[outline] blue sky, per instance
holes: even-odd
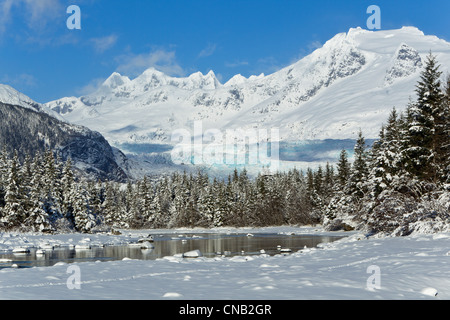
[[[205,73],[212,69],[223,83],[238,72],[245,76],[262,73],[269,74],[296,61],[314,50],[336,34],[358,26],[367,28],[366,22],[370,15],[365,12],[370,4],[378,5],[381,9],[381,29],[396,29],[406,25],[419,27],[425,34],[433,34],[450,42],[450,0],[407,1],[401,0],[390,1],[274,0],[133,0],[125,1],[101,0],[0,0],[0,83],[8,84],[39,102],[43,103],[66,96],[79,96],[91,92],[114,71],[133,78],[149,67],[154,67],[172,76],[186,76],[197,71]],[[81,10],[81,30],[68,30],[66,22],[71,15],[65,12],[70,5],[78,5]]]

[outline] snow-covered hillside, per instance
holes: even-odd
[[[60,120],[64,119],[56,112],[50,109],[44,105],[38,103],[34,101],[29,97],[8,85],[0,84],[0,102],[6,104],[18,106],[33,110],[33,111],[42,112],[47,114]]]
[[[12,154],[17,150],[19,158],[23,160],[27,155],[43,154],[47,148],[52,150],[65,160],[70,158],[77,172],[95,179],[104,178],[115,180],[125,180],[126,158],[121,152],[112,148],[101,134],[86,127],[67,123],[60,114],[34,101],[26,95],[7,85],[0,84],[0,143],[5,150]],[[120,167],[116,161],[122,158]]]
[[[100,132],[114,145],[125,143],[168,143],[174,130],[181,128],[192,130],[193,122],[202,119],[203,131],[212,128],[221,130],[240,128],[279,128],[281,140],[287,141],[355,138],[360,127],[367,138],[376,138],[381,125],[387,118],[389,112],[394,106],[402,110],[414,94],[414,90],[425,57],[431,50],[441,64],[444,73],[450,69],[450,43],[433,36],[427,36],[415,27],[405,27],[399,30],[369,31],[358,28],[337,35],[311,54],[290,66],[269,75],[252,76],[248,79],[238,74],[223,85],[218,81],[213,71],[205,75],[198,72],[184,78],[171,77],[151,68],[133,80],[116,73],[112,74],[95,93],[78,98],[69,97],[47,103],[48,107],[57,112],[70,122],[84,125]]]

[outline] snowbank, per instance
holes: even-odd
[[[306,249],[287,255],[267,256],[269,255],[186,259],[176,256],[154,260],[129,260],[102,262],[88,262],[72,264],[78,266],[79,289],[69,289],[68,283],[76,276],[68,268],[70,264],[60,263],[52,267],[37,267],[25,269],[7,268],[0,270],[0,299],[144,299],[148,300],[171,299],[271,299],[446,299],[450,299],[450,233],[431,234],[402,237],[366,238],[363,234],[351,233],[349,237],[333,242]],[[51,236],[7,234],[3,233],[0,237],[0,249],[43,243],[80,243],[85,236],[76,234]],[[140,235],[137,230],[119,236],[89,235],[90,243],[107,241],[121,243],[130,237]],[[264,228],[264,230],[301,234],[324,234],[323,230],[316,228]],[[245,232],[254,232],[263,230],[246,229]],[[167,232],[182,232],[178,229]]]

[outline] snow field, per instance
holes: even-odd
[[[184,259],[180,256],[171,256],[156,260],[135,260],[125,259],[121,261],[76,263],[79,268],[80,289],[69,289],[67,283],[72,275],[68,270],[68,264],[60,263],[52,267],[38,267],[26,269],[7,268],[0,270],[0,299],[67,299],[71,300],[110,299],[156,300],[177,299],[207,300],[226,299],[240,300],[257,299],[265,300],[332,299],[450,299],[450,234],[420,235],[398,238],[388,237],[366,239],[363,234],[352,233],[346,238],[314,248],[307,248],[289,255],[279,255],[271,257],[267,255]],[[280,232],[311,233],[323,234],[323,231],[313,228],[275,229]],[[370,266],[378,267],[378,288],[369,287],[369,281],[374,275]],[[28,235],[20,236],[14,238],[49,242],[48,236]],[[94,235],[92,241],[105,241],[107,237],[122,242],[126,235],[117,237]],[[69,239],[68,235],[54,236],[56,242],[63,242]],[[0,238],[4,248],[6,242],[12,243],[11,239],[2,234]],[[73,241],[78,240],[76,235],[69,235]]]

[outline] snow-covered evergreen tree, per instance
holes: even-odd
[[[445,184],[450,191],[450,124],[450,74],[448,74],[443,91],[442,108],[441,114],[439,119],[438,130],[440,144],[439,142],[438,147],[438,160],[440,163],[440,169],[438,174],[441,178],[441,181]]]
[[[186,211],[186,204],[188,203],[189,195],[189,190],[187,184],[187,177],[185,172],[182,176],[176,175],[173,176],[172,181],[173,195],[174,195],[169,208],[169,215],[170,219],[169,222],[169,226],[174,227],[183,226],[187,222]]]
[[[65,162],[62,172],[61,187],[62,193],[61,198],[61,212],[62,216],[66,219],[69,224],[73,226],[75,222],[74,223],[73,206],[73,196],[71,193],[73,189],[75,181],[74,178],[74,174],[72,168],[72,162],[70,158]]]
[[[29,206],[27,210],[27,217],[24,222],[24,226],[31,228],[32,231],[41,232],[51,232],[55,231],[55,227],[53,225],[49,215],[44,209],[43,195],[42,193],[43,187],[43,183],[42,178],[43,172],[40,160],[40,157],[36,156],[33,160],[31,164],[31,168],[32,174],[30,182],[29,191]]]
[[[216,186],[214,188],[217,192],[217,196],[215,204],[216,208],[214,212],[212,224],[214,226],[232,225],[232,220],[242,221],[242,217],[238,216],[239,212],[233,212],[233,209],[235,209],[235,203],[233,200],[233,192],[230,184],[223,181],[219,181],[215,181]],[[257,215],[256,210],[254,214],[250,219],[254,221],[259,219],[255,217]]]
[[[366,184],[368,176],[368,165],[366,145],[365,140],[363,136],[361,131],[359,131],[358,138],[355,145],[354,150],[354,160],[350,171],[350,175],[348,183],[348,193],[358,198],[362,198],[365,194],[367,192],[366,188]]]
[[[44,155],[43,166],[44,171],[42,176],[43,182],[43,193],[45,197],[43,200],[44,202],[44,209],[51,218],[53,220],[59,219],[61,210],[60,207],[60,185],[59,172],[57,172],[59,167],[56,162],[56,160],[51,150],[47,150]]]
[[[427,58],[426,65],[421,74],[421,79],[418,83],[416,91],[417,95],[417,101],[409,106],[408,111],[408,131],[406,152],[408,161],[408,169],[415,177],[429,181],[437,181],[437,175],[438,169],[436,163],[438,160],[436,157],[437,144],[439,144],[441,139],[441,134],[437,135],[442,129],[440,125],[442,114],[442,103],[443,97],[440,79],[441,73],[435,57],[431,53]]]
[[[75,229],[80,232],[85,233],[89,233],[97,225],[96,218],[89,204],[89,196],[86,185],[78,184],[74,186],[72,191],[73,211]]]
[[[142,227],[150,227],[152,223],[154,218],[152,210],[153,194],[153,189],[150,184],[150,182],[147,176],[143,176],[145,177],[140,182],[137,187],[139,208]]]
[[[404,139],[402,133],[402,123],[395,108],[391,112],[388,119],[387,124],[382,127],[379,138],[373,145],[369,153],[370,169],[368,183],[369,190],[374,197],[378,196],[382,191],[392,187],[396,187],[403,182],[402,177],[407,174],[404,168],[404,156],[402,152],[403,150]]]
[[[122,226],[118,223],[117,212],[117,207],[118,199],[117,201],[116,191],[114,187],[113,182],[104,182],[104,190],[105,196],[103,201],[101,205],[102,209],[102,216],[103,214],[105,224],[110,227],[119,228]]]
[[[215,184],[209,184],[207,177],[199,177],[198,181],[199,185],[199,194],[197,206],[199,211],[200,217],[199,225],[206,227],[212,225],[213,223],[216,210],[215,204],[216,200],[217,192],[215,188]]]
[[[342,190],[343,190],[347,184],[350,174],[350,170],[351,166],[349,161],[347,152],[345,149],[341,150],[337,166],[337,179],[339,183],[341,191]]]
[[[327,202],[328,202],[329,198],[333,195],[335,183],[335,179],[334,166],[327,162],[325,169],[323,187],[323,195]]]
[[[315,172],[314,171],[313,178],[313,187],[318,196],[322,196],[324,192],[324,174],[323,169],[321,165],[320,164]]]
[[[6,189],[7,180],[8,176],[9,160],[5,146],[3,146],[3,148],[0,152],[0,207],[1,209],[4,205],[4,200]]]
[[[139,208],[137,194],[136,189],[138,188],[131,182],[133,181],[128,181],[126,187],[125,194],[123,198],[124,202],[121,215],[120,220],[124,221],[128,227],[133,228],[138,228],[142,223],[142,217]]]
[[[155,191],[155,195],[152,202],[152,210],[154,217],[153,223],[153,227],[158,228],[162,228],[167,227],[169,222],[170,218],[169,210],[171,202],[173,198],[173,192],[170,187],[170,181],[169,177],[165,177],[156,182]]]
[[[7,182],[5,196],[5,205],[2,211],[2,216],[1,221],[4,226],[8,229],[19,228],[25,219],[25,210],[23,206],[23,203],[20,192],[18,162],[17,153],[10,163],[10,167]]]

